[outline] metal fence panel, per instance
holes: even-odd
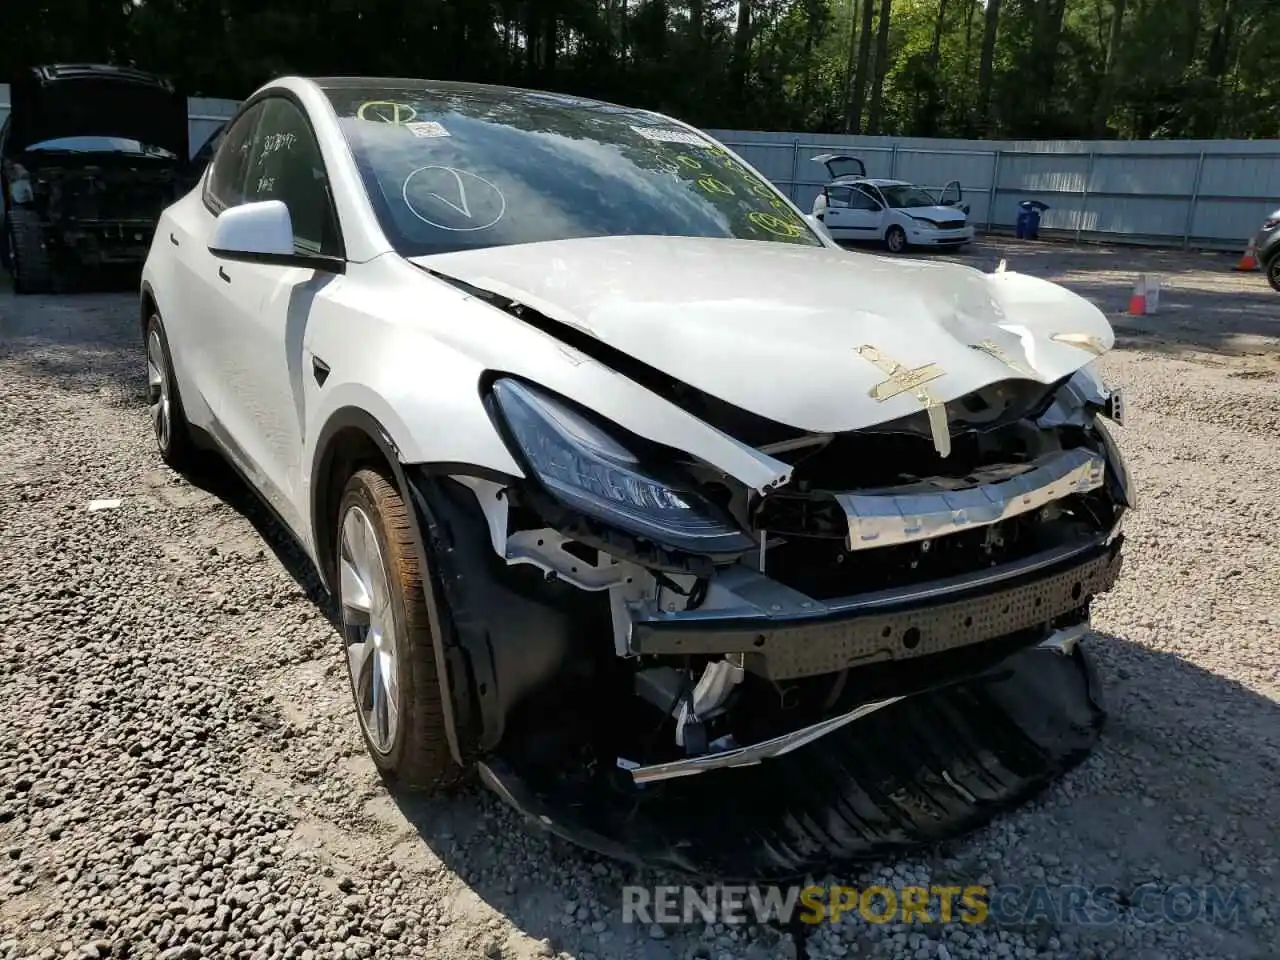
[[[1005,231],[1015,226],[1020,200],[1038,199],[1050,206],[1041,220],[1045,232],[1062,231],[1081,238],[1237,249],[1255,233],[1263,217],[1280,205],[1280,144],[1275,141],[971,141],[805,134],[782,132],[709,130],[710,134],[734,149],[807,210],[820,188],[824,170],[808,160],[820,152],[845,152],[863,159],[871,177],[896,177],[938,190],[950,180],[959,180],[974,221],[980,227]]]

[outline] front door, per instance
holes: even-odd
[[[332,292],[343,283],[343,277],[310,269],[218,260],[217,277],[230,310],[219,326],[220,345],[236,383],[226,391],[222,420],[237,457],[284,520],[308,542],[301,460],[305,418],[303,403],[304,339],[315,296]],[[344,251],[319,147],[299,106],[283,96],[265,99],[263,115],[250,147],[245,187],[245,202],[280,200],[289,208],[297,253],[343,257]]]

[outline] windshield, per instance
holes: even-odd
[[[748,171],[712,141],[650,113],[562,96],[528,91],[406,81],[376,86],[330,81],[320,83],[339,117],[383,228],[396,250],[408,257],[479,247],[609,235],[652,235],[739,238],[822,246],[822,241],[767,182]]]
[[[904,185],[892,185],[879,188],[889,206],[893,208],[910,208],[934,206],[938,205],[938,199],[919,187]]]

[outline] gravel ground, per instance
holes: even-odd
[[[1106,372],[1129,388],[1132,423],[1119,437],[1141,486],[1142,510],[1131,519],[1128,565],[1120,587],[1098,604],[1092,645],[1107,685],[1113,716],[1098,753],[1038,801],[945,851],[827,881],[1108,885],[1118,914],[1114,923],[1090,926],[1044,916],[1035,922],[898,926],[857,921],[806,929],[624,926],[619,912],[621,884],[662,882],[529,835],[497,800],[478,789],[428,807],[387,794],[365,756],[352,718],[330,610],[273,523],[238,484],[224,478],[196,488],[161,466],[149,434],[131,294],[30,298],[0,297],[0,645],[0,957],[271,957],[738,958],[874,956],[917,958],[1279,957],[1280,783],[1280,494],[1280,301],[1257,275],[1231,274],[1229,258],[991,242],[960,258],[988,266],[1004,255],[1013,268],[1061,280],[1113,312],[1123,308],[1136,270],[1165,275],[1160,315],[1139,320],[1116,316],[1122,348],[1105,360]],[[1246,905],[1233,923],[1142,924],[1130,906],[1138,885],[1243,887]],[[120,497],[119,508],[89,511],[90,500]]]

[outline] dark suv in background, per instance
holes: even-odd
[[[1255,239],[1256,256],[1260,265],[1273,289],[1280,293],[1280,208],[1267,217]]]
[[[188,101],[168,80],[128,67],[89,64],[40,66],[21,72],[10,84],[10,112],[0,132],[0,254],[19,294],[50,291],[89,268],[117,266],[140,268],[145,259],[160,213],[189,187]]]

